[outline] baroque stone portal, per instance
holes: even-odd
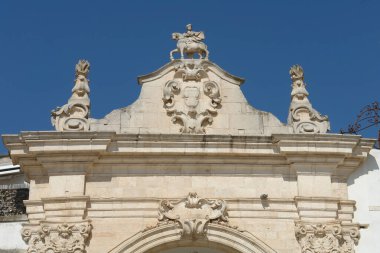
[[[355,201],[348,199],[347,180],[359,167],[366,158],[375,141],[355,135],[326,134],[329,128],[328,118],[318,113],[309,102],[302,68],[298,65],[291,67],[292,90],[288,124],[283,124],[271,113],[259,110],[249,104],[240,87],[245,80],[227,72],[209,60],[203,33],[193,31],[189,25],[186,33],[174,35],[182,59],[175,59],[153,72],[139,77],[138,82],[141,86],[140,96],[133,104],[113,111],[101,119],[90,118],[89,62],[82,60],[76,65],[76,78],[71,97],[67,104],[53,111],[51,118],[56,131],[29,131],[17,134],[3,135],[3,141],[8,150],[14,164],[19,164],[30,185],[29,199],[24,201],[29,222],[23,225],[22,237],[28,245],[27,253],[157,253],[175,247],[213,247],[224,252],[239,253],[352,253],[359,238],[358,230],[361,225],[354,223]],[[211,198],[200,198],[195,192]]]

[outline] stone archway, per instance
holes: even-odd
[[[263,242],[254,236],[246,232],[242,232],[228,226],[219,224],[209,223],[203,237],[191,238],[184,236],[182,227],[177,223],[168,224],[162,225],[138,233],[122,242],[118,245],[109,251],[109,253],[157,253],[167,249],[181,247],[191,246],[212,248],[223,252],[234,253],[277,253]]]

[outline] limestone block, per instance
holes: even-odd
[[[69,196],[79,196],[84,194],[85,180],[85,175],[57,175],[53,176],[49,176],[49,187],[50,197]]]

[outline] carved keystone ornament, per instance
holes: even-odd
[[[177,201],[162,200],[159,205],[158,224],[152,227],[148,227],[147,229],[153,228],[164,224],[177,223],[181,229],[181,236],[185,238],[190,238],[194,240],[206,236],[207,228],[207,224],[211,222],[214,223],[224,224],[224,225],[228,224],[228,220],[227,207],[225,201],[217,199],[213,200],[199,198],[197,193],[189,193],[187,198]]]

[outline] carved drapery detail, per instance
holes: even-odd
[[[291,103],[289,111],[288,122],[289,125],[292,125],[295,133],[325,133],[330,130],[330,124],[327,116],[322,115],[317,111],[313,108],[308,98],[309,94],[306,89],[306,85],[304,82],[304,73],[302,67],[298,65],[293,65],[290,70],[290,74],[292,81]]]
[[[325,224],[309,223],[301,222],[296,222],[295,234],[298,241],[301,247],[302,253],[355,253],[354,245],[357,245],[360,237],[359,227],[355,225],[342,225],[339,223],[329,223]]]
[[[207,66],[205,62],[198,60],[184,60],[175,66],[175,71],[174,80],[171,80],[166,83],[163,89],[163,98],[164,106],[173,123],[176,123],[181,125],[180,133],[205,133],[205,127],[213,122],[213,118],[217,115],[217,111],[221,106],[220,86],[217,83],[209,80],[206,72]]]
[[[181,236],[193,239],[194,240],[205,236],[207,232],[207,227],[208,223],[217,223],[231,227],[228,223],[227,205],[226,205],[225,201],[217,199],[213,200],[199,198],[197,193],[189,193],[187,198],[177,201],[163,200],[160,202],[158,216],[158,223],[154,226],[147,227],[146,230],[165,224],[176,223],[181,230]]]
[[[90,129],[89,120],[88,120],[90,112],[90,101],[89,96],[90,90],[89,85],[89,81],[87,78],[90,69],[90,65],[88,61],[84,60],[80,60],[77,64],[75,69],[76,73],[75,85],[72,91],[72,95],[67,104],[61,107],[57,107],[56,109],[52,111],[51,116],[52,125],[56,128],[57,131],[87,131]]]
[[[86,253],[85,247],[91,233],[92,227],[88,221],[74,224],[70,223],[56,224],[42,224],[36,229],[25,227],[22,231],[22,238],[29,246],[27,250],[28,253]]]

